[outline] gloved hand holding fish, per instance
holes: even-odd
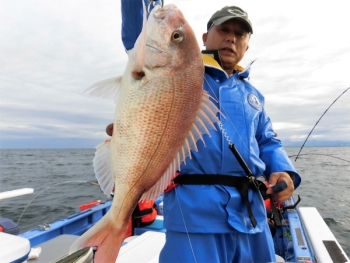
[[[191,156],[190,150],[196,150],[196,143],[198,139],[203,140],[202,134],[209,134],[209,129],[215,129],[214,123],[219,121],[217,115],[219,111],[211,99],[208,93],[202,89],[204,73],[204,67],[199,46],[194,33],[178,8],[172,4],[162,7],[156,6],[150,14],[147,21],[145,16],[142,31],[133,49],[128,52],[129,60],[122,76],[97,83],[91,87],[92,94],[113,98],[116,102],[116,109],[113,127],[113,135],[111,141],[100,144],[97,148],[94,160],[94,169],[102,190],[109,195],[115,182],[115,194],[111,208],[107,214],[92,228],[81,236],[71,247],[71,253],[84,247],[97,246],[95,262],[115,262],[120,247],[123,241],[129,220],[133,210],[139,200],[151,200],[164,191],[170,180],[187,156]]]

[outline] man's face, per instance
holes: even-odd
[[[249,40],[250,36],[243,22],[236,19],[232,19],[222,24],[217,26],[213,26],[208,32],[203,34],[203,42],[205,47],[206,45],[206,50],[218,50],[224,69],[227,73],[231,74],[234,68],[241,60],[249,47]]]

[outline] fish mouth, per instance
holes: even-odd
[[[178,10],[178,8],[177,6],[172,4],[169,4],[162,7],[157,6],[154,8],[154,12],[153,14],[155,18],[159,19],[163,19],[170,13]]]
[[[156,47],[149,44],[145,44],[147,45],[145,46],[151,49],[153,49],[151,50],[159,53],[163,53],[165,52]]]

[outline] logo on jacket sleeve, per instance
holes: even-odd
[[[257,110],[262,110],[262,106],[258,98],[255,94],[251,93],[250,93],[247,98],[250,105]]]

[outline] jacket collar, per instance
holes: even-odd
[[[228,74],[223,70],[222,63],[217,50],[203,50],[202,52],[202,56],[205,67],[208,67],[215,68],[224,72],[225,72],[228,78]],[[256,61],[254,60],[250,62],[246,68],[244,68],[239,65],[235,65],[235,70],[238,71],[238,75],[242,78],[248,78],[250,71],[250,66]]]

